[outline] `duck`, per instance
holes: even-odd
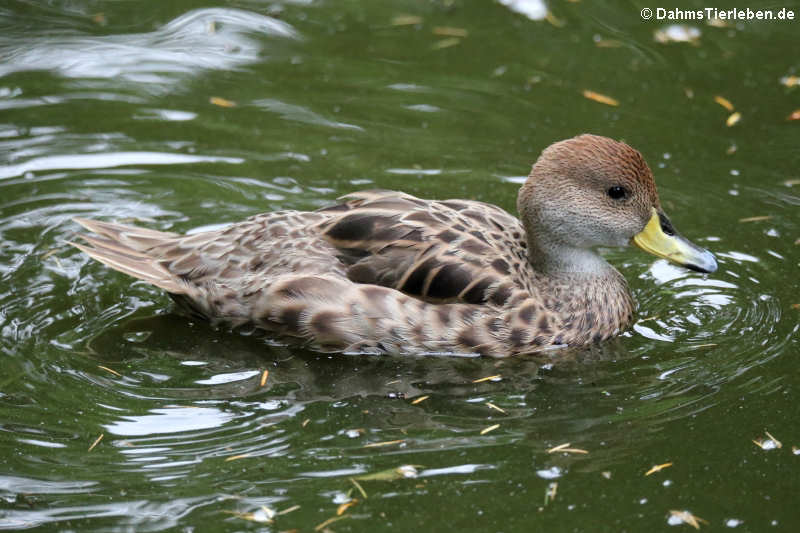
[[[635,304],[624,277],[598,253],[598,248],[634,245],[651,254],[697,272],[712,273],[718,268],[714,255],[678,234],[661,206],[653,174],[640,152],[620,141],[592,134],[584,134],[549,145],[540,155],[517,195],[517,217],[496,206],[475,200],[429,200],[390,190],[366,190],[342,196],[337,204],[310,211],[285,210],[259,214],[223,228],[186,235],[82,218],[74,220],[93,234],[82,234],[83,243],[69,243],[105,265],[166,291],[184,313],[233,329],[248,327],[282,339],[292,339],[322,352],[420,354],[475,354],[500,358],[601,342],[624,332],[633,322]]]

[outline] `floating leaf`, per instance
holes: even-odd
[[[758,446],[763,450],[767,450],[778,449],[782,448],[782,443],[767,431],[765,431],[767,438],[762,440],[761,438],[751,441]]]
[[[726,149],[726,153],[727,155],[731,155],[735,153],[736,152],[738,148],[737,145],[733,144]]]
[[[789,121],[800,120],[800,109],[796,109],[798,110],[793,111],[787,118]]]
[[[262,387],[264,387],[267,381],[269,375],[269,371],[265,369],[262,374],[261,376],[260,385]]]
[[[105,433],[101,433],[90,446],[88,449],[88,452],[91,452],[99,443],[103,438]]]
[[[442,27],[438,26],[433,28],[432,33],[436,35],[442,36],[457,37],[467,37],[469,32],[466,29],[453,27]]]
[[[421,16],[403,14],[394,17],[391,21],[391,25],[396,26],[416,25],[422,23],[423,20]]]
[[[666,462],[668,463],[658,464],[660,465],[655,465],[648,470],[644,475],[647,476],[660,471],[664,469],[672,466],[674,464],[671,462]]]
[[[281,511],[277,512],[277,515],[284,515],[300,509],[302,507],[299,505],[294,505],[290,507]]]
[[[551,482],[546,489],[545,494],[544,501],[544,505],[548,505],[548,503],[554,500],[557,494],[558,484],[557,482]]]
[[[213,96],[215,97],[210,97],[209,102],[214,105],[227,108],[235,107],[237,105],[236,102],[219,97]]]
[[[350,516],[348,515],[343,515],[339,516],[336,516],[332,517],[317,525],[314,529],[315,531],[319,531],[323,529],[332,523],[333,523],[342,519],[347,518]]]
[[[557,28],[562,28],[567,24],[562,20],[557,18],[551,11],[547,11],[545,18],[545,20],[553,26]]]
[[[727,99],[724,97],[717,95],[718,96],[714,96],[714,101],[723,107],[730,112],[733,112],[735,108],[734,107],[732,103]]]
[[[271,523],[273,522],[272,518],[275,516],[275,512],[263,505],[260,509],[254,512],[248,512],[246,513],[234,511],[223,511],[224,513],[232,515],[240,519],[258,523]]]
[[[416,478],[418,475],[417,465],[403,465],[398,467],[374,473],[366,474],[352,478],[351,479],[363,481],[391,481],[401,479]]]
[[[451,47],[460,44],[461,39],[454,37],[438,41],[432,45],[432,49],[442,49]]]
[[[608,39],[604,39],[600,38],[594,40],[595,45],[599,48],[618,48],[622,47],[624,43],[618,40]]]
[[[355,479],[351,478],[348,478],[351,482],[358,490],[364,499],[367,499],[368,497],[366,492],[363,488]]]
[[[494,424],[494,425],[487,427],[480,431],[480,435],[483,435],[495,430],[500,427],[500,424]]]
[[[415,399],[410,403],[413,405],[415,405],[420,403],[426,400],[430,397],[429,395],[425,395]]]
[[[399,440],[385,441],[381,442],[369,443],[364,445],[364,448],[376,447],[380,447],[392,445],[402,443],[406,440],[404,439],[397,439]]]
[[[354,498],[349,501],[344,503],[343,503],[337,507],[336,515],[341,516],[348,508],[354,506],[360,501],[356,498]]]
[[[102,365],[98,365],[98,369],[99,368],[108,372],[118,377],[122,377],[122,375],[118,372],[112,369]]]
[[[590,453],[586,450],[575,448],[570,448],[570,443],[565,443],[560,445],[553,447],[547,450],[546,449],[547,453],[559,453],[557,452],[570,453],[586,454]]]
[[[494,375],[476,379],[471,382],[473,383],[479,383],[487,381],[499,381],[502,377],[501,375],[497,374],[498,375]]]
[[[753,222],[769,220],[773,217],[770,215],[764,215],[762,216],[754,216],[742,218],[738,219],[740,223]]]
[[[800,85],[800,77],[794,75],[791,75],[780,78],[780,83],[787,87],[792,87]]]
[[[250,457],[250,453],[244,453],[246,454],[242,454],[231,456],[225,458],[225,462],[228,462]]]
[[[739,112],[734,112],[727,118],[726,122],[726,126],[731,127],[738,123],[740,121],[741,117],[741,113]]]
[[[606,95],[589,90],[584,90],[582,93],[585,98],[607,105],[612,106],[618,106],[619,104],[618,100]]]
[[[677,523],[683,522],[695,528],[696,529],[700,529],[700,523],[707,524],[709,522],[695,515],[688,511],[669,510],[671,518],[677,521]]]
[[[486,405],[492,409],[496,410],[504,414],[506,414],[506,411],[492,403],[493,402],[486,402]]]
[[[731,26],[728,22],[722,19],[716,17],[712,17],[707,19],[707,25],[718,28],[723,28]]]

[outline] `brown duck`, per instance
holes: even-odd
[[[553,144],[542,153],[519,192],[517,206],[521,221],[494,205],[468,200],[427,201],[404,193],[379,190],[359,192],[343,197],[343,203],[312,212],[282,211],[257,215],[223,229],[186,236],[98,221],[75,219],[97,235],[82,237],[89,245],[73,244],[104,264],[166,290],[177,303],[194,315],[234,327],[248,325],[280,335],[304,339],[320,350],[407,353],[477,353],[501,358],[557,345],[575,346],[604,340],[619,333],[631,324],[634,305],[624,277],[593,250],[599,246],[627,246],[630,242],[651,253],[698,272],[715,272],[715,256],[678,235],[661,208],[652,173],[639,152],[624,144],[601,136],[583,135]]]

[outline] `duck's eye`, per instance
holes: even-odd
[[[617,200],[625,198],[627,195],[627,191],[624,187],[620,186],[614,186],[607,189],[607,193],[610,198]]]

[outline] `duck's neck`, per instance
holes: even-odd
[[[551,243],[546,240],[528,238],[528,259],[535,270],[548,276],[558,277],[560,275],[595,277],[606,277],[617,272],[615,269],[596,252],[592,249],[569,247],[562,244]]]

